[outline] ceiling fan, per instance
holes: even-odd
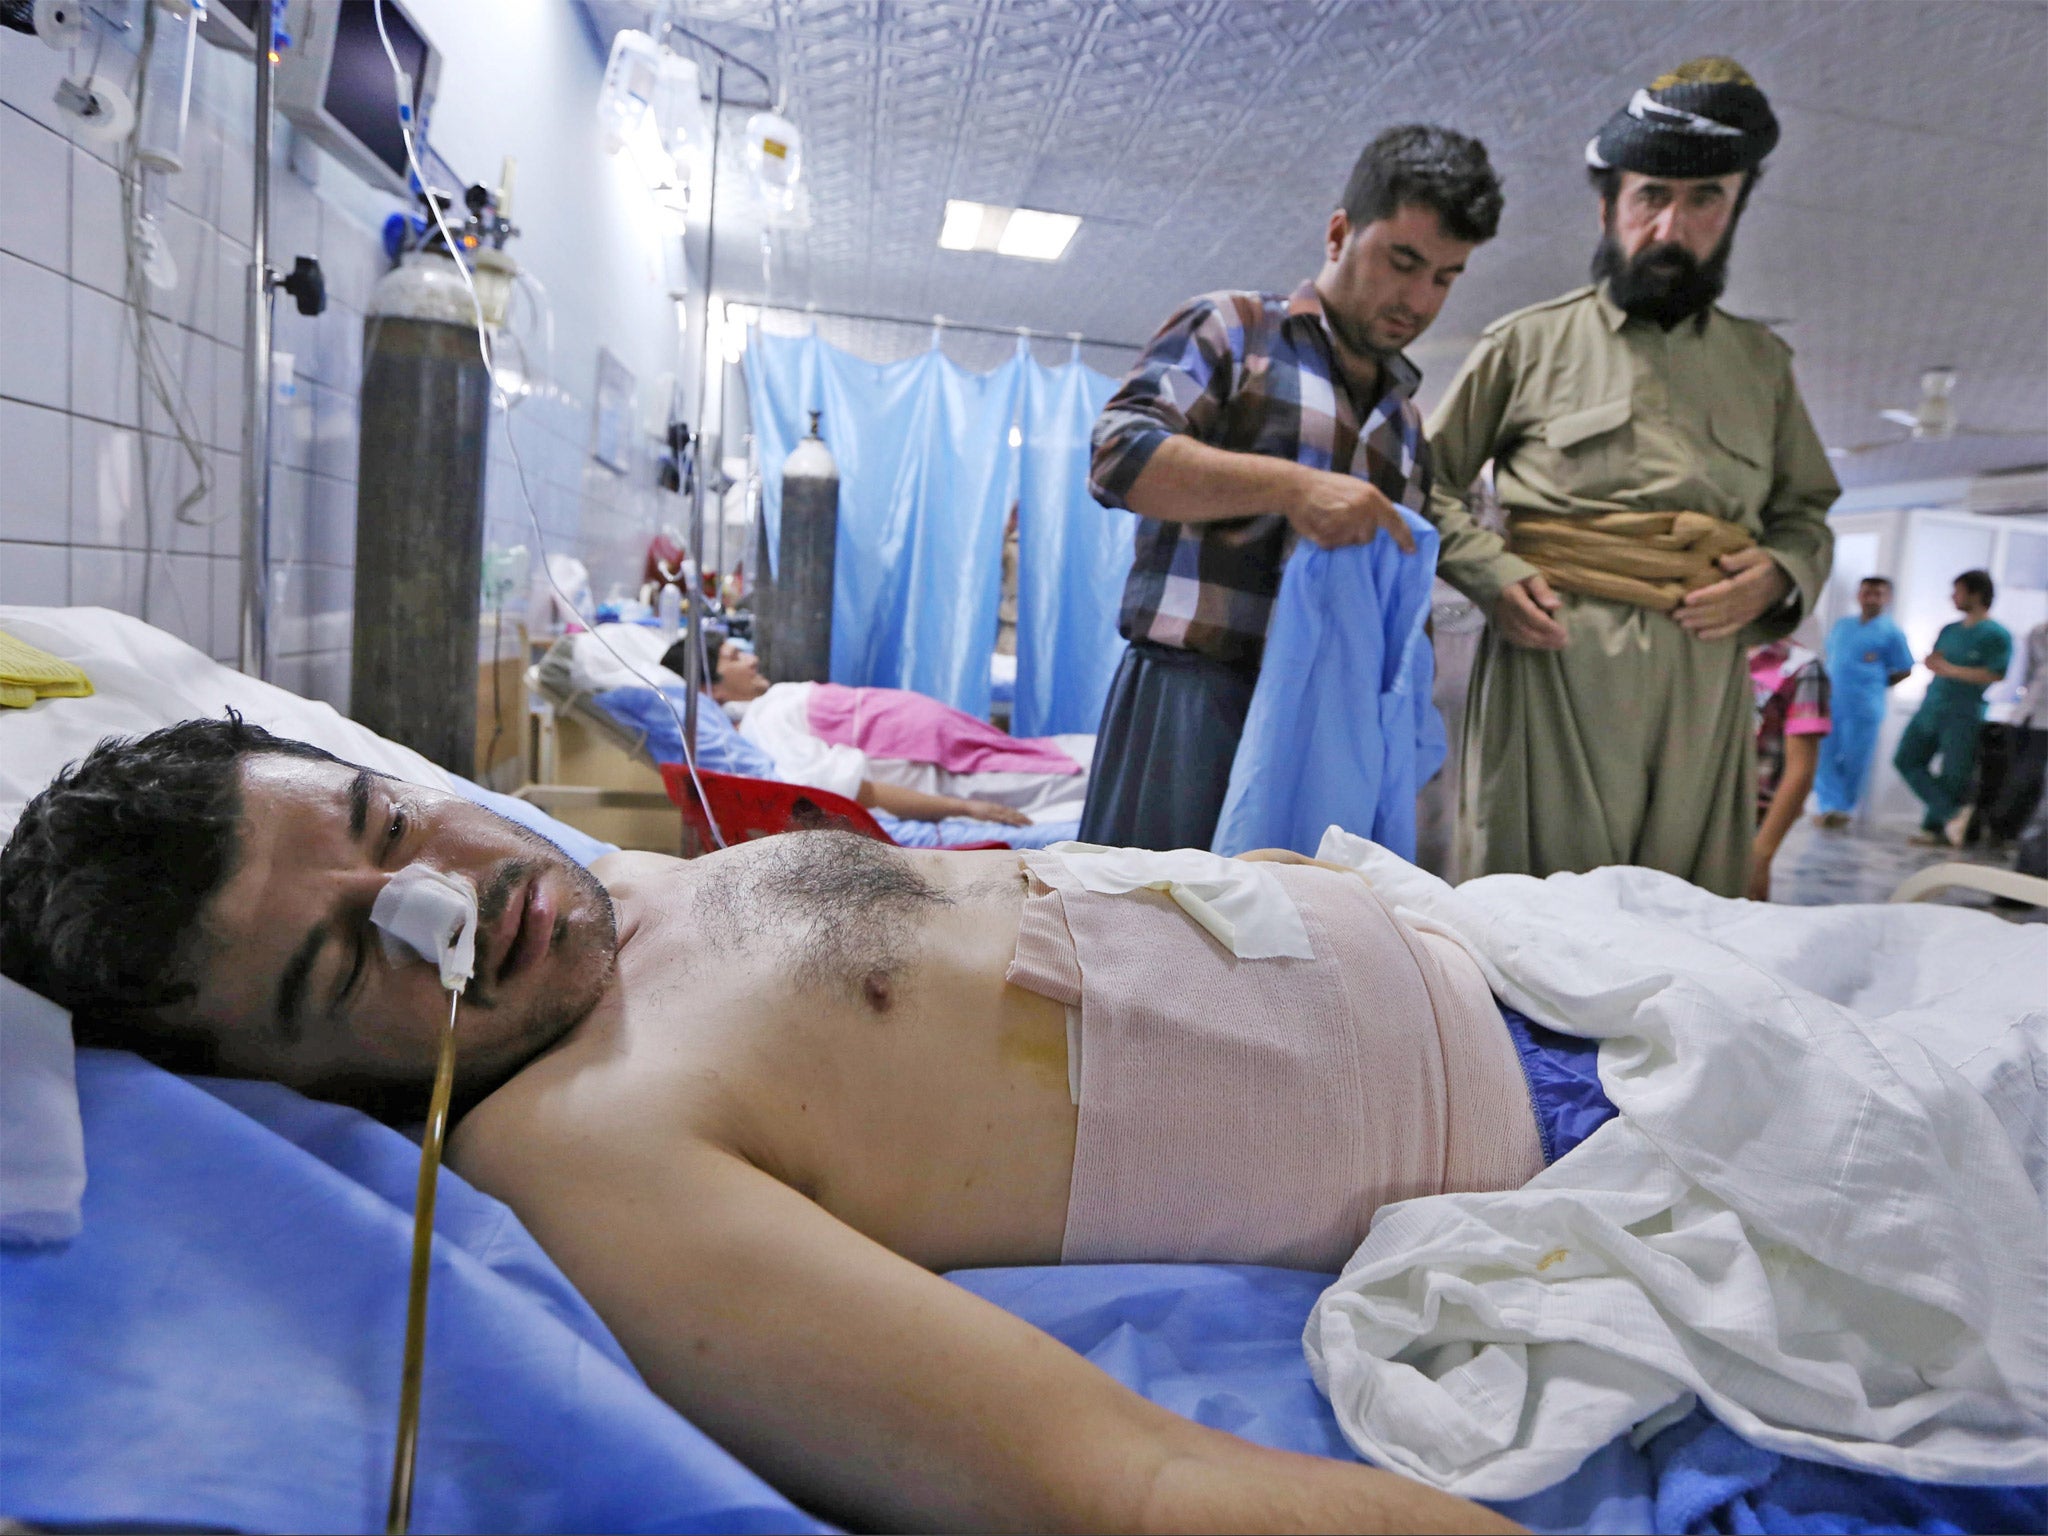
[[[1877,412],[1883,419],[1906,429],[1906,434],[1868,442],[1847,449],[1829,448],[1830,457],[1847,457],[1894,447],[1909,442],[1943,442],[1958,436],[1999,437],[2022,437],[2042,435],[2036,431],[1989,429],[1961,425],[1950,397],[1958,375],[1953,367],[1939,366],[1926,369],[1920,376],[1921,395],[1914,409],[1887,408]]]

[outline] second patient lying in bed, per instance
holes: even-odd
[[[1085,798],[1094,739],[1090,734],[1020,739],[927,695],[901,689],[768,680],[751,649],[713,634],[706,655],[705,691],[721,708],[698,711],[699,767],[799,784],[844,796],[905,821],[963,818],[1013,827],[1077,825]],[[679,706],[689,665],[682,640],[664,649],[659,630],[622,623],[561,637],[540,664],[539,677],[560,698],[589,696],[599,709],[643,736],[659,761],[681,761],[681,727],[659,702],[656,686]]]
[[[918,854],[839,833],[795,833],[689,862],[629,852],[581,869],[546,842],[468,801],[385,778],[233,721],[206,721],[103,747],[30,804],[4,857],[6,969],[75,1010],[86,1042],[125,1045],[181,1068],[261,1076],[413,1118],[424,1102],[445,1007],[430,968],[385,963],[368,912],[392,873],[416,862],[473,879],[482,897],[477,976],[459,1012],[461,1118],[450,1165],[512,1207],[598,1310],[655,1389],[790,1495],[831,1516],[881,1528],[1498,1529],[1488,1511],[1371,1468],[1261,1449],[1151,1405],[1029,1326],[930,1273],[965,1266],[1113,1260],[1231,1260],[1338,1268],[1382,1202],[1443,1190],[1515,1188],[1543,1167],[1543,1150],[1515,1047],[1474,964],[1455,946],[1406,928],[1354,874],[1297,864],[1239,865],[1259,899],[1294,913],[1314,957],[1240,959],[1159,891],[1104,895],[1084,863],[1059,854]]]

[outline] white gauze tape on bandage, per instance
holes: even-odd
[[[437,967],[443,986],[453,990],[461,988],[474,974],[475,936],[478,923],[478,901],[471,881],[415,862],[393,875],[375,900],[370,913],[387,960],[396,965],[422,959]]]
[[[1113,896],[1145,890],[1165,892],[1183,911],[1240,959],[1316,958],[1301,912],[1270,867],[1192,849],[1157,851],[1115,848],[1068,841],[1053,844],[1044,852],[1058,856],[1066,872],[1089,892]],[[1050,886],[1058,883],[1042,874]]]

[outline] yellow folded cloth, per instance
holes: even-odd
[[[1509,551],[1531,562],[1556,589],[1635,604],[1658,612],[1671,613],[1689,592],[1727,578],[1718,559],[1754,544],[1754,538],[1741,527],[1703,512],[1674,512],[1573,515],[1510,514],[1507,542]]]
[[[73,664],[62,660],[0,631],[0,707],[26,708],[42,697],[88,697],[95,690],[85,672]]]

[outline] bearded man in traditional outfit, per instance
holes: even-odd
[[[1426,512],[1443,536],[1439,572],[1490,616],[1468,697],[1458,839],[1463,873],[1580,871],[1617,862],[1661,868],[1722,895],[1743,895],[1754,832],[1754,756],[1747,648],[1788,634],[1819,598],[1831,567],[1832,537],[1824,517],[1840,491],[1793,380],[1790,349],[1766,327],[1718,308],[1736,228],[1780,129],[1764,94],[1735,60],[1702,57],[1654,80],[1606,123],[1585,151],[1601,219],[1592,284],[1489,325],[1426,427],[1437,478]],[[1505,537],[1477,525],[1462,498],[1489,459],[1508,522]]]

